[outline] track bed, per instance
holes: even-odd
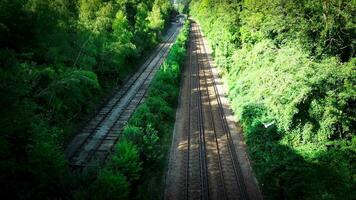
[[[167,176],[165,198],[172,199],[262,199],[261,195],[251,169],[243,142],[241,134],[235,123],[231,120],[228,102],[225,97],[216,70],[212,65],[211,55],[209,54],[198,25],[193,22],[191,28],[189,49],[183,73],[181,94],[177,112],[177,117],[171,151],[169,168]]]

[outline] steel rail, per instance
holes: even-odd
[[[143,91],[143,92],[142,96],[138,96],[138,101],[136,105],[136,106],[142,103],[148,91],[147,88],[142,87],[146,84],[146,82],[151,76],[153,80],[154,71],[155,73],[163,63],[170,50],[170,47],[168,47],[167,50],[165,50],[164,54],[161,56],[160,57],[155,67],[152,68],[152,69],[143,81],[136,93],[135,95],[130,101],[127,105],[126,107],[128,107],[130,106],[128,105],[134,101],[131,100],[135,99],[140,92]],[[114,131],[113,129],[118,121],[111,126],[108,132],[109,133],[104,136],[106,136],[110,134],[110,132]],[[99,149],[102,144],[106,139],[106,137],[102,139],[99,145],[96,149]],[[115,145],[118,141],[119,137],[117,137],[116,139],[115,137],[114,143]],[[121,117],[125,110],[123,110],[119,115],[119,117]],[[175,35],[176,35],[180,32],[176,30]],[[111,151],[115,150],[113,149],[114,145],[113,145],[110,151]],[[147,87],[151,84],[149,83],[148,82]],[[133,113],[131,113],[129,117],[130,118]],[[109,154],[106,157],[105,155],[105,159],[107,158]]]
[[[197,55],[195,60],[196,64],[196,71],[198,94],[197,102],[198,108],[198,116],[199,132],[199,136],[200,146],[199,144],[200,152],[200,156],[201,160],[200,165],[201,169],[200,174],[201,172],[201,199],[209,199],[208,173],[206,157],[206,147],[205,136],[204,123],[202,111],[201,91],[200,78],[200,74],[199,72],[200,70],[198,62],[198,57]],[[194,40],[196,40],[196,38],[194,35]],[[197,33],[197,30],[193,32]]]
[[[130,100],[125,106],[126,107],[131,103],[134,98],[136,98],[136,95],[143,90],[144,93],[143,94],[141,97],[139,96],[138,102],[137,106],[139,104],[145,95],[146,94],[146,90],[144,90],[143,86],[144,86],[148,78],[151,77],[153,72],[162,64],[170,49],[169,45],[168,47],[159,58],[157,62],[156,66],[152,67],[152,68],[139,86],[139,87],[136,92],[135,96],[133,96]],[[109,129],[105,134],[100,140],[100,142],[99,142],[91,153],[87,155],[86,159],[85,157],[86,162],[90,162],[92,158],[95,154],[97,151],[98,153],[101,146],[106,139],[108,135],[114,131],[114,127],[115,127],[118,121],[116,121]],[[125,109],[123,109],[118,115],[118,119],[124,113]],[[118,137],[114,139],[114,145],[117,141]],[[177,31],[172,35],[177,35],[178,31]],[[117,105],[116,103],[115,107]]]
[[[193,42],[194,41],[190,40],[189,47],[189,60],[188,65],[189,69],[188,96],[189,101],[188,102],[188,125],[186,133],[187,133],[187,142],[188,140],[187,149],[187,160],[186,179],[186,191],[185,189],[186,195],[186,199],[189,199],[189,188],[190,184],[189,183],[190,169],[189,165],[190,161],[190,156],[191,134],[190,130],[191,128],[190,124],[191,116],[191,100],[192,86],[191,88],[192,80],[191,72],[192,54],[191,50],[192,51]],[[192,34],[192,31],[191,31],[189,36],[193,35]]]
[[[224,112],[222,104],[220,97],[220,95],[216,86],[216,84],[209,58],[208,57],[206,53],[204,54],[207,58],[208,62],[208,68],[210,73],[212,77],[214,91],[218,104],[218,109],[220,118],[222,121],[224,132],[227,138],[228,142],[228,147],[229,151],[232,161],[236,178],[238,179],[237,181],[240,192],[240,197],[245,200],[249,199],[247,194],[246,189],[244,182],[244,178],[243,178],[239,162],[237,156],[236,152],[235,147],[231,138],[231,134],[230,129],[227,122],[225,113]],[[205,46],[203,41],[203,46],[204,52],[207,52]],[[199,32],[202,37],[202,34],[200,30],[199,28]]]
[[[206,87],[205,88],[207,95],[209,107],[211,109],[208,109],[209,113],[209,117],[210,121],[212,124],[214,135],[214,141],[216,145],[217,150],[218,162],[219,171],[221,182],[222,180],[222,185],[223,189],[224,197],[219,197],[222,199],[228,199],[226,188],[224,180],[225,180],[222,165],[221,156],[221,152],[217,138],[218,138],[216,132],[216,126],[213,115],[212,110],[212,108],[210,94],[208,87],[207,88],[208,82],[205,71],[203,69],[203,79],[205,83]],[[204,45],[201,38],[202,38],[201,34],[198,34],[199,42],[197,43],[201,46]],[[201,48],[199,48],[199,53],[200,55],[204,54],[205,56],[205,52],[204,51],[203,53]],[[203,64],[202,64],[203,66],[205,65]]]
[[[107,118],[125,95],[132,87],[135,83],[142,75],[142,74],[146,72],[146,69],[161,52],[162,54],[162,49],[164,48],[166,43],[173,40],[172,39],[177,33],[179,31],[175,30],[164,43],[161,43],[159,47],[152,56],[149,57],[149,58],[140,69],[139,73],[132,75],[128,82],[132,82],[128,85],[124,85],[124,90],[116,91],[118,92],[112,96],[114,97],[108,101],[112,101],[115,98],[113,105],[109,102],[110,106],[105,105],[101,110],[106,109],[106,107],[108,107],[109,110],[105,112],[103,117],[99,115],[103,115],[102,112],[99,111],[93,119],[97,118],[101,118],[91,130],[87,137],[84,139],[76,150],[70,157],[71,160],[78,154],[83,147],[93,135],[97,129]],[[166,49],[160,57],[157,63],[159,63],[165,55],[169,48]],[[152,69],[146,77],[143,82],[144,83],[146,80],[150,75],[155,68],[156,67],[152,67]],[[141,87],[143,84],[141,84],[139,89],[137,90],[139,91]],[[123,93],[121,94],[117,94],[121,92]],[[117,97],[114,96],[117,95],[119,96]],[[115,122],[113,126],[116,124]]]
[[[168,37],[168,39],[162,43],[159,44],[155,50],[153,54],[152,53],[139,69],[137,72],[131,75],[125,80],[129,81],[120,88],[116,88],[106,99],[92,117],[87,121],[87,125],[82,127],[80,132],[78,130],[78,134],[82,133],[95,119],[99,118],[99,121],[95,123],[94,127],[90,127],[88,135],[86,137],[76,149],[72,154],[71,152],[69,156],[68,154],[69,159],[70,159],[76,155],[78,149],[81,149],[82,147],[92,135],[95,131],[110,113],[115,106],[127,92],[135,82],[142,74],[152,61],[161,51],[167,41],[170,40],[173,35],[174,35],[175,31]],[[102,110],[107,109],[107,108],[110,109],[103,114]],[[109,106],[108,105],[108,104],[112,104],[111,101],[114,101],[113,105]],[[121,94],[117,94],[121,92],[123,92]]]

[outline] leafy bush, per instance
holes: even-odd
[[[162,158],[162,154],[161,149],[159,145],[160,140],[159,142],[160,137],[158,136],[158,132],[152,128],[150,124],[146,126],[146,130],[141,130],[143,129],[132,125],[127,126],[124,130],[123,133],[123,138],[133,142],[137,147],[143,163],[148,164],[153,162]]]
[[[106,200],[113,199],[123,200],[128,199],[129,185],[124,175],[119,172],[108,169],[102,169],[99,173],[96,179],[90,188],[90,196],[87,197],[87,199],[99,200],[102,199]]]
[[[139,153],[135,145],[131,142],[127,140],[124,139],[120,141],[116,147],[115,153],[111,158],[110,165],[115,171],[119,171],[123,173],[127,178],[128,181],[131,182],[137,179],[138,179],[140,171],[141,171],[141,164],[139,160]]]

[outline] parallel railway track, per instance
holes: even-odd
[[[189,47],[188,64],[189,64],[188,97],[187,116],[188,120],[185,137],[187,141],[187,149],[185,152],[185,158],[184,165],[186,169],[185,180],[184,199],[249,199],[247,194],[233,142],[231,138],[230,131],[213,75],[200,30],[196,24],[192,23],[191,39]]]
[[[188,136],[187,165],[187,190],[186,188],[187,199],[208,199],[209,196],[207,167],[206,158],[206,154],[205,135],[204,124],[202,114],[202,108],[200,88],[199,73],[199,66],[197,62],[197,54],[192,54],[192,50],[193,51],[197,52],[197,47],[195,44],[196,37],[195,36],[195,29],[192,29],[191,36],[191,41],[190,45],[191,51],[189,57],[189,75],[189,91],[188,96],[189,100],[188,113],[189,117],[188,125],[189,129],[187,131]]]
[[[165,42],[160,44],[154,53],[143,65],[138,72],[134,74],[122,88],[115,93],[113,95],[106,105],[101,108],[101,109],[77,137],[67,149],[66,154],[70,161],[71,166],[75,168],[79,167],[80,168],[101,164],[105,160],[112,150],[114,144],[118,141],[120,132],[138,105],[144,98],[149,85],[155,73],[163,62],[167,55],[173,42],[179,31],[179,29],[175,29]]]
[[[246,191],[246,187],[244,183],[245,182],[242,173],[236,152],[235,146],[232,139],[230,129],[228,125],[228,124],[219,93],[216,85],[215,80],[210,63],[209,59],[206,53],[204,53],[205,56],[207,60],[208,76],[212,81],[212,85],[214,89],[214,94],[217,100],[219,117],[222,122],[224,135],[226,137],[222,138],[227,145],[229,153],[230,158],[232,162],[234,174],[238,184],[239,195],[239,199],[249,199]],[[202,34],[199,28],[200,38],[201,39],[204,52],[207,52],[204,44],[203,45]],[[207,77],[204,72],[205,78],[207,78]],[[227,185],[230,186],[232,185]]]

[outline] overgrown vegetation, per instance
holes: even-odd
[[[177,0],[173,1],[175,2],[176,11],[177,9],[179,13],[184,14],[182,13],[187,14],[189,7],[190,0]]]
[[[198,19],[214,51],[215,60],[223,72],[223,76],[229,88],[229,94],[234,112],[242,124],[254,170],[266,199],[353,199],[355,195],[356,154],[355,119],[356,92],[355,23],[353,15],[356,7],[355,2],[350,0],[310,1],[274,0],[260,1],[194,0],[191,5],[191,14]]]
[[[121,195],[119,199],[150,199],[154,200],[162,198],[164,186],[163,182],[167,159],[166,159],[171,142],[171,138],[175,117],[175,110],[177,103],[179,93],[180,79],[180,67],[183,64],[186,53],[186,45],[188,37],[189,23],[186,23],[181,31],[166,60],[161,68],[156,74],[148,92],[148,95],[144,103],[139,106],[125,128],[113,154],[105,167],[100,170],[94,185],[98,185],[92,191],[93,195],[89,193],[90,196],[97,196],[101,199],[111,199],[114,195],[108,198],[104,198],[107,194],[109,189],[101,190],[97,188],[106,188],[106,184],[115,184],[114,189],[109,191],[112,193],[116,191]],[[113,182],[108,180],[117,180]],[[128,189],[127,185],[131,186]],[[120,192],[125,190],[125,193]]]
[[[73,198],[72,191],[76,184],[68,172],[67,163],[63,155],[63,149],[72,137],[72,133],[83,117],[88,115],[103,96],[120,83],[127,74],[134,71],[140,57],[156,45],[173,11],[169,0],[164,0],[3,0],[0,3],[0,122],[0,195],[5,199],[16,199]],[[113,195],[126,196],[128,185],[122,185],[131,171],[112,177],[106,176],[113,171],[107,170],[100,173],[96,184],[111,183],[103,188],[95,188],[105,193],[108,197]],[[136,153],[131,149],[126,149],[129,143],[119,149],[130,155]],[[118,157],[118,165],[126,158]],[[122,184],[120,188],[115,187]]]

